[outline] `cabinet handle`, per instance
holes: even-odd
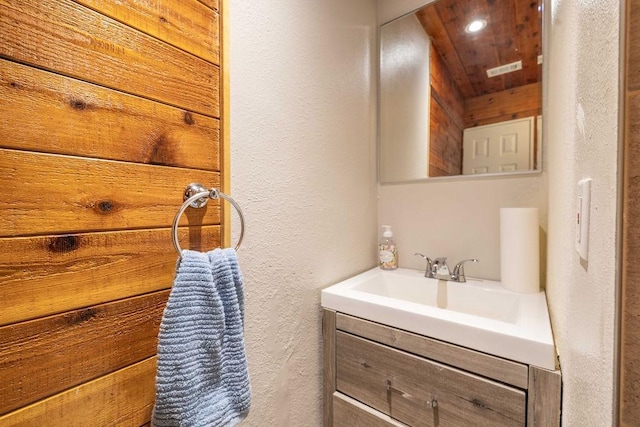
[[[407,398],[410,399],[412,398],[411,394],[408,393],[393,386],[391,380],[386,380],[385,385],[386,383],[386,389],[388,393],[392,391],[396,391],[395,392],[400,394],[403,398]]]
[[[410,394],[397,388],[393,386],[391,380],[387,379],[385,382],[387,392],[389,393],[393,391],[394,391],[400,394],[404,398],[411,399],[412,397]],[[426,404],[428,408],[436,409],[438,407],[438,403],[436,399],[432,399],[431,401],[427,402],[427,404]],[[390,394],[389,397],[390,399]]]

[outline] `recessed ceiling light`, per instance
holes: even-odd
[[[478,19],[469,23],[465,28],[465,32],[470,33],[474,33],[479,31],[485,28],[487,24],[487,21],[483,19]]]

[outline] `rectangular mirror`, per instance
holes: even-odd
[[[412,181],[440,177],[519,173],[538,170],[541,162],[542,138],[542,0],[436,0],[413,12],[380,26],[379,115],[379,182],[384,183]]]

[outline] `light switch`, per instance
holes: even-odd
[[[585,178],[578,182],[575,218],[576,226],[576,233],[575,250],[579,253],[580,257],[586,261],[588,257],[589,230],[591,187],[591,178]]]

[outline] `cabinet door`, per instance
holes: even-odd
[[[411,354],[338,331],[336,338],[337,390],[406,424],[414,426],[524,426],[526,415],[526,397],[524,392]]]

